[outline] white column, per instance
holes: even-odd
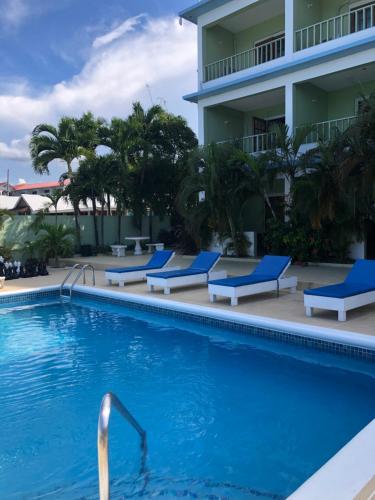
[[[204,37],[203,28],[201,24],[197,24],[198,57],[198,62],[197,60],[198,66],[197,74],[198,78],[198,89],[201,89],[203,81],[203,70],[204,72],[203,63],[203,51]]]
[[[292,82],[288,82],[285,86],[285,122],[286,124],[289,128],[290,133],[293,133],[294,123],[294,86]]]
[[[205,141],[205,113],[205,109],[202,103],[198,101],[198,141],[200,145],[204,145]]]
[[[294,0],[285,0],[285,54],[287,59],[291,59],[293,55],[294,47]]]

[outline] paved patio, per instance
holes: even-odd
[[[206,286],[183,288],[172,291],[170,296],[163,295],[162,291],[157,291],[154,295],[167,301],[171,300],[217,308],[225,309],[260,316],[349,331],[353,331],[370,335],[375,335],[375,305],[366,306],[356,310],[348,312],[347,321],[343,323],[337,321],[337,313],[328,311],[316,311],[314,318],[307,318],[304,313],[303,300],[303,289],[326,284],[342,281],[347,274],[350,266],[325,266],[311,265],[306,267],[292,266],[287,274],[297,276],[299,282],[297,294],[282,292],[278,299],[273,292],[240,299],[238,306],[231,308],[227,299],[220,299],[214,304],[210,304]],[[145,283],[136,283],[120,288],[116,285],[108,287],[105,280],[104,270],[108,267],[120,267],[143,264],[148,261],[149,255],[136,256],[129,256],[118,258],[110,256],[103,256],[67,259],[63,262],[68,266],[78,262],[83,263],[91,263],[96,268],[96,284],[98,288],[110,289],[119,293],[126,292],[142,295],[149,295]],[[51,285],[60,284],[67,273],[67,269],[57,269],[49,268],[50,276],[25,279],[20,279],[6,282],[4,290],[8,292]],[[248,259],[222,259],[216,269],[226,269],[229,275],[239,275],[248,273],[256,266],[256,261]],[[173,265],[185,267],[189,265],[194,257],[182,256],[176,256],[173,261]]]

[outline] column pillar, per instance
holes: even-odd
[[[285,55],[287,59],[291,59],[293,55],[294,47],[294,0],[285,0]]]

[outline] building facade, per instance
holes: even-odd
[[[200,144],[235,140],[246,152],[255,153],[266,150],[270,140],[270,130],[275,123],[286,123],[291,132],[305,125],[314,126],[306,141],[305,148],[314,147],[318,139],[328,140],[337,129],[344,130],[354,121],[360,107],[363,96],[375,91],[375,1],[311,0],[203,0],[180,13],[181,17],[198,25],[198,90],[183,98],[198,105],[198,123]],[[281,178],[273,197],[285,195],[288,191],[286,183]],[[261,212],[254,211],[256,215],[249,229],[260,230]]]

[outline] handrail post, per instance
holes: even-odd
[[[99,492],[99,496],[100,500],[110,500],[110,485],[109,464],[108,441],[108,436],[109,422],[112,406],[116,408],[120,414],[136,430],[140,437],[140,446],[142,452],[140,474],[142,475],[146,472],[147,444],[146,433],[133,416],[121,402],[115,394],[109,392],[103,396],[100,408],[98,423],[98,434],[97,438],[98,458]]]

